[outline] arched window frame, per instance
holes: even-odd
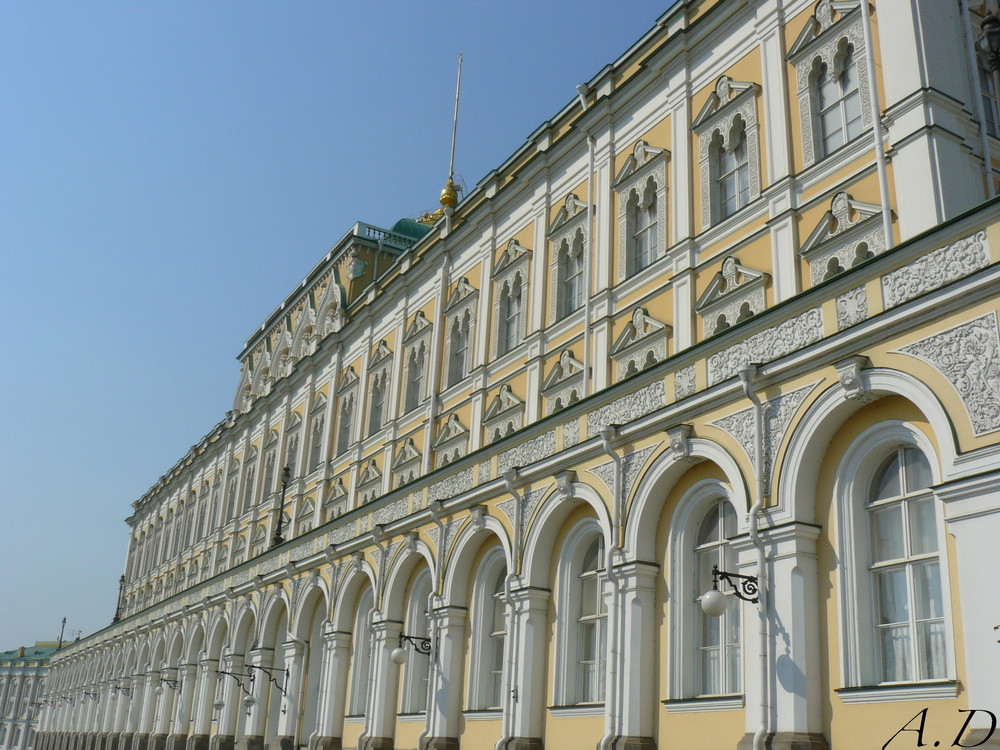
[[[811,85],[815,91],[816,103],[816,130],[820,144],[820,151],[823,156],[828,156],[860,135],[863,130],[863,118],[860,100],[860,92],[856,54],[854,48],[846,38],[841,38],[832,65],[819,58],[814,60],[811,76]]]
[[[293,477],[298,475],[298,465],[300,438],[302,425],[302,417],[297,411],[291,415],[285,435],[285,449],[284,453],[285,459],[281,467],[288,466]]]
[[[241,509],[241,515],[249,511],[254,505],[254,501],[256,478],[256,467],[258,456],[258,452],[255,445],[249,452],[245,464],[245,471],[243,485],[243,497]]]
[[[338,426],[336,452],[337,456],[342,455],[348,451],[352,442],[352,427],[356,401],[355,400],[355,393],[353,392],[344,394],[341,398],[338,420]]]
[[[556,319],[561,320],[584,306],[584,256],[586,244],[582,228],[578,230],[572,236],[565,238],[559,243],[556,258],[558,280],[556,290]]]
[[[319,398],[313,408],[311,414],[310,442],[307,473],[311,473],[319,468],[323,460],[323,449],[324,433],[326,422],[326,398]]]
[[[506,557],[503,548],[498,546],[484,555],[475,578],[472,595],[473,610],[472,637],[470,652],[470,673],[468,705],[471,710],[496,710],[502,708],[503,694],[503,666],[506,659],[508,621],[503,595],[495,592],[498,580],[502,590],[507,571]]]
[[[976,54],[977,73],[985,121],[984,125],[988,134],[994,137],[1000,137],[1000,106],[995,85],[994,75],[984,54],[980,53]]]
[[[558,705],[595,705],[604,703],[607,653],[607,602],[609,594],[604,576],[607,543],[600,525],[596,519],[586,519],[578,524],[568,533],[560,554],[558,577],[559,590],[558,611],[565,614],[558,626],[557,667],[557,681],[556,700]],[[597,608],[594,612],[583,611],[582,590],[584,578],[596,576]],[[584,558],[594,541],[599,539],[601,544],[596,569],[591,573],[582,570]],[[585,658],[583,638],[595,624],[597,633],[593,660]]]
[[[718,479],[706,479],[694,484],[679,501],[672,525],[666,553],[669,586],[675,606],[669,607],[667,644],[668,694],[672,710],[693,710],[704,711],[737,709],[743,707],[743,651],[745,611],[740,610],[740,693],[719,694],[707,698],[700,692],[703,681],[700,662],[700,625],[704,616],[699,599],[711,586],[711,570],[699,570],[696,553],[699,529],[707,514],[722,501],[734,508],[738,522],[741,510],[733,506],[731,489]],[[731,558],[735,568],[735,554]]]
[[[407,375],[405,383],[404,413],[408,413],[416,409],[424,399],[425,387],[425,378],[427,359],[427,342],[423,338],[408,350],[407,363]]]
[[[933,486],[942,480],[936,452],[927,436],[913,424],[898,420],[890,420],[870,427],[857,438],[846,451],[835,476],[834,495],[836,510],[838,556],[841,562],[837,570],[840,599],[841,661],[841,700],[845,702],[869,701],[876,695],[889,700],[903,700],[950,697],[957,694],[950,584],[942,505],[933,493]],[[926,497],[933,498],[944,628],[945,674],[928,679],[885,683],[879,674],[881,654],[874,635],[877,630],[878,613],[873,581],[869,501],[873,481],[885,462],[901,446],[913,447],[922,453],[930,465],[932,478],[930,489],[904,496],[905,501]]]
[[[430,670],[430,659],[412,652],[405,665],[400,706],[401,713],[408,714],[425,713],[427,708],[428,688],[428,681]],[[425,566],[413,579],[410,589],[404,623],[404,632],[417,638],[429,638],[430,631],[428,619],[428,598],[432,589],[432,579],[429,571]]]
[[[466,310],[462,313],[454,317],[449,324],[449,341],[447,365],[447,387],[451,387],[459,383],[468,375],[471,346],[471,310]]]

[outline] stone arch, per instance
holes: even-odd
[[[329,607],[329,597],[328,588],[322,577],[316,576],[304,585],[300,593],[295,597],[296,601],[290,620],[289,631],[297,638],[307,640],[310,626],[317,613],[317,606],[324,619]]]
[[[376,577],[374,571],[369,563],[362,559],[351,569],[345,573],[345,579],[339,590],[334,611],[333,622],[336,630],[347,632],[352,630],[356,607],[361,595],[367,586],[375,591],[376,583]]]
[[[557,555],[554,549],[555,541],[567,518],[579,502],[584,502],[592,508],[605,540],[605,550],[610,551],[613,546],[611,536],[611,516],[603,498],[596,489],[582,482],[574,482],[569,485],[569,497],[557,489],[544,498],[533,522],[529,519],[529,525],[525,539],[524,552],[521,575],[524,582],[530,586],[547,587],[552,564]]]
[[[401,620],[405,611],[407,600],[407,589],[422,561],[432,574],[432,582],[436,570],[434,554],[426,543],[418,540],[414,545],[412,551],[404,548],[396,557],[386,578],[382,599],[379,604],[384,618],[392,620]]]
[[[469,576],[474,560],[481,550],[491,543],[492,538],[496,539],[503,551],[508,572],[513,569],[513,558],[511,550],[511,542],[507,530],[499,520],[490,516],[484,516],[481,526],[474,523],[466,525],[455,541],[446,567],[442,595],[447,604],[458,606],[468,606],[469,594],[472,581]]]
[[[913,376],[901,371],[877,368],[861,371],[861,386],[866,396],[865,400],[845,398],[845,389],[839,384],[827,389],[814,400],[793,430],[783,453],[784,459],[780,467],[777,495],[780,517],[815,524],[815,488],[822,457],[832,437],[847,419],[867,403],[884,396],[897,395],[909,400],[927,419],[938,445],[937,451],[942,479],[947,480],[955,473],[957,450],[954,427],[945,409],[930,388]]]
[[[640,480],[627,513],[625,528],[625,549],[632,559],[651,561],[656,559],[655,540],[664,500],[675,483],[699,461],[709,461],[717,465],[726,477],[731,493],[731,499],[736,509],[740,531],[746,531],[749,503],[748,483],[737,461],[730,452],[714,441],[700,438],[693,438],[688,441],[688,456],[681,457],[668,450],[657,457]]]
[[[205,629],[203,624],[199,619],[191,625],[185,644],[185,659],[187,663],[196,664],[200,659],[200,654],[205,648]]]
[[[289,627],[289,621],[291,610],[286,593],[282,590],[275,595],[263,606],[258,629],[258,639],[261,646],[267,648],[277,648],[286,640]],[[281,628],[282,618],[284,619],[284,628]]]

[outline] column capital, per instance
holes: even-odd
[[[546,607],[551,597],[551,590],[545,588],[527,586],[511,590],[511,597],[516,604],[525,603],[531,608],[541,608]]]

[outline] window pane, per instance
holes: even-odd
[[[700,524],[696,542],[698,546],[713,542],[719,541],[719,529],[718,506],[716,504],[705,516]]]
[[[915,492],[930,487],[933,481],[929,463],[925,455],[920,451],[914,448],[904,448],[903,453],[905,484],[907,493]]]
[[[722,618],[712,617],[699,611],[699,616],[701,620],[701,646],[717,646],[720,642],[720,627]]]
[[[939,618],[943,617],[943,606],[939,565],[936,561],[915,565],[913,568],[916,618],[920,620]]]
[[[901,493],[899,477],[899,463],[898,454],[894,454],[886,463],[875,481],[873,488],[873,500],[883,499],[893,497],[898,497]]]
[[[933,679],[946,677],[945,636],[944,621],[938,620],[918,624],[918,643],[920,663],[920,679]]]
[[[871,512],[873,543],[873,562],[877,562],[902,558],[905,554],[902,520],[902,508],[900,504],[895,504],[891,506],[876,509]]]
[[[597,580],[596,576],[590,576],[581,580],[580,594],[581,596],[581,615],[594,615],[597,611]]]
[[[910,660],[910,633],[908,625],[903,625],[882,629],[881,634],[882,656],[882,677],[883,681],[903,681],[908,679],[911,673]]]
[[[719,681],[720,668],[719,661],[720,655],[718,649],[703,649],[701,652],[701,679],[700,694],[710,695],[721,693],[721,688]]]
[[[905,569],[900,567],[891,569],[878,571],[876,576],[879,624],[884,625],[899,623],[906,623],[909,619],[909,608],[906,583]]]
[[[938,548],[934,502],[933,498],[926,498],[915,502],[910,502],[908,508],[910,528],[910,538],[911,554],[915,555],[936,552]]]

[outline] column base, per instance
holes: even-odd
[[[210,750],[235,750],[235,739],[234,735],[216,735],[211,738],[209,745]]]
[[[277,736],[274,741],[274,743],[269,743],[269,750],[295,750],[295,737],[293,736],[283,735],[285,736]]]
[[[151,750],[166,750],[166,743],[168,735],[164,733],[156,733],[150,735],[148,746]]]
[[[656,743],[654,737],[642,736],[618,736],[611,741],[610,746],[613,750],[656,750]]]
[[[186,750],[188,736],[185,734],[172,734],[167,737],[166,746],[166,750]]]
[[[830,746],[825,737],[819,733],[791,732],[779,732],[766,735],[762,746],[766,750],[830,750]],[[753,733],[746,733],[738,743],[737,750],[750,750],[753,746]]]
[[[107,732],[99,734],[96,741],[95,746],[96,750],[108,750],[111,734]]]
[[[134,737],[133,733],[123,732],[119,734],[116,750],[131,750]]]
[[[450,737],[427,737],[420,750],[459,750],[459,742],[458,738]]]
[[[314,739],[310,750],[342,750],[342,737],[337,737],[321,736]]]
[[[185,746],[186,750],[209,750],[210,740],[209,735],[203,734],[195,734],[187,737],[186,745]]]
[[[394,737],[373,737],[365,738],[364,745],[364,750],[394,750]]]
[[[148,750],[149,740],[149,733],[136,733],[133,737],[131,748],[131,750]]]
[[[264,737],[261,735],[249,735],[244,737],[241,743],[241,747],[244,750],[264,750],[265,746]]]
[[[544,750],[544,742],[542,738],[532,737],[509,737],[503,745],[503,750]]]

